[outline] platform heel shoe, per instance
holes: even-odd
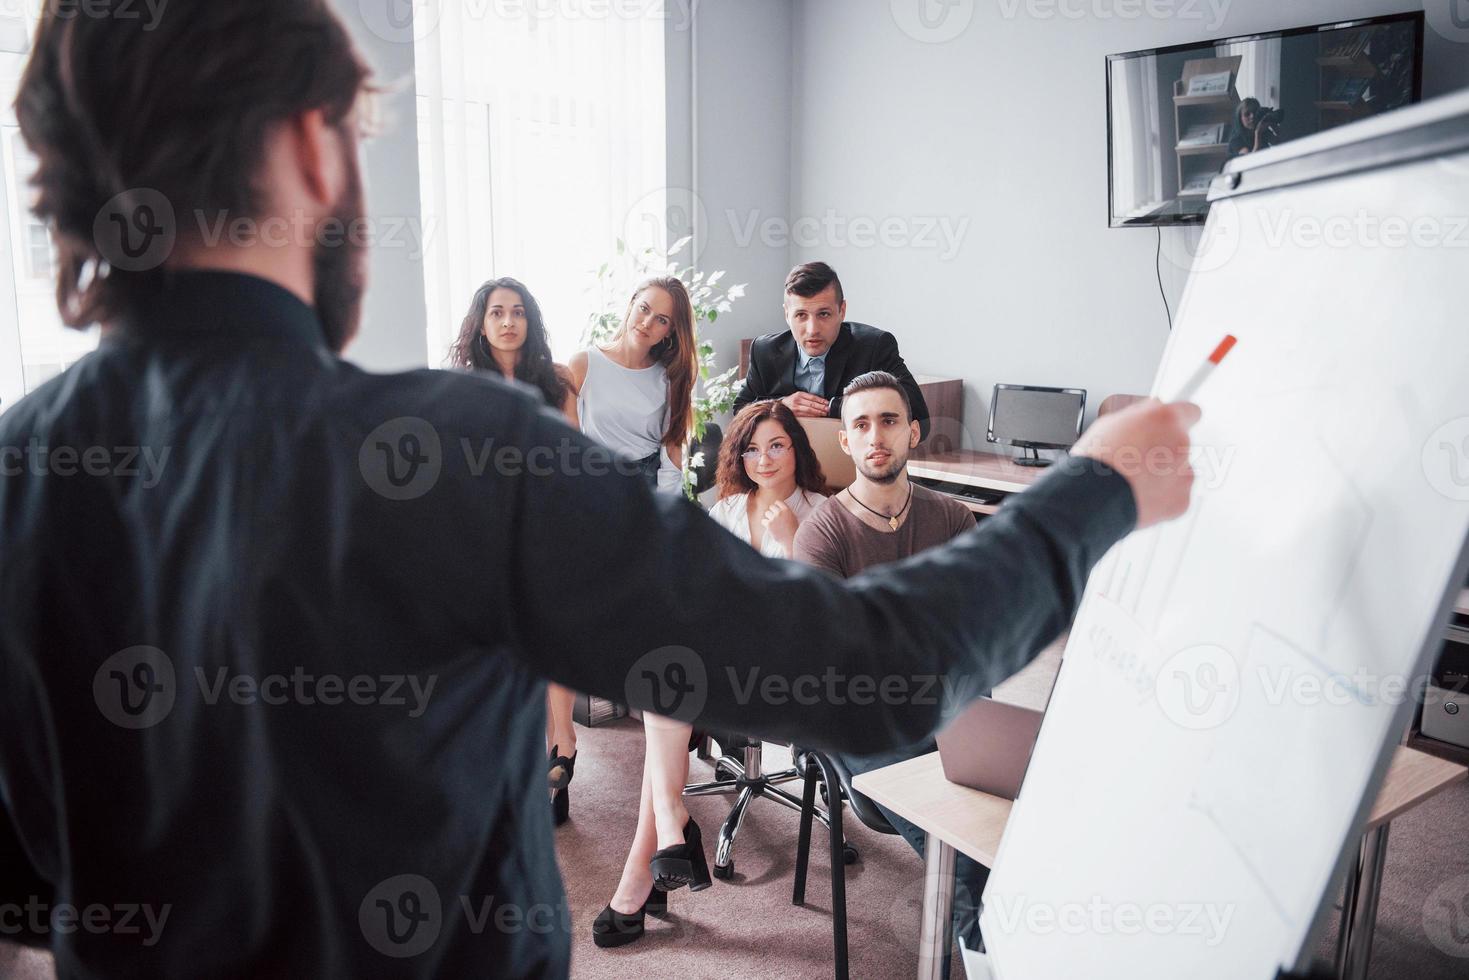
[[[705,857],[700,828],[691,817],[684,826],[685,843],[658,850],[650,863],[656,886],[668,891],[675,890],[686,885],[694,892],[708,888],[712,883],[709,868]]]
[[[554,825],[559,827],[569,820],[569,785],[573,777],[576,758],[576,752],[570,758],[558,754],[559,745],[551,748],[548,772],[548,783],[553,793],[552,800]]]
[[[667,892],[655,885],[644,903],[636,913],[626,914],[617,912],[609,905],[600,912],[593,923],[593,941],[600,948],[616,948],[633,942],[643,935],[646,914],[661,918],[667,915]]]

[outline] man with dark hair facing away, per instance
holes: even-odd
[[[923,740],[942,721],[937,705],[744,704],[738,681],[754,668],[876,676],[890,663],[983,688],[1014,672],[1071,618],[1089,569],[1124,534],[1184,512],[1192,486],[1185,453],[1196,407],[1151,403],[1106,419],[1074,452],[1089,465],[1057,469],[979,528],[904,564],[843,582],[794,563],[765,559],[683,499],[657,498],[632,471],[504,379],[440,371],[368,374],[338,357],[356,333],[366,274],[357,129],[368,71],[326,0],[173,0],[148,24],[101,0],[78,12],[45,4],[15,108],[37,165],[35,212],[56,242],[59,307],[69,325],[101,324],[98,349],[0,415],[0,902],[56,911],[24,918],[18,939],[50,950],[61,977],[566,977],[572,929],[554,853],[544,740],[545,680],[707,727],[748,730],[828,749],[870,754]],[[143,910],[128,929],[69,928],[61,908]],[[461,447],[496,446],[494,467]],[[139,475],[139,452],[160,463]]]

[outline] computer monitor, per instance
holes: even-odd
[[[1066,449],[1075,443],[1080,434],[1085,410],[1086,391],[1082,389],[1043,387],[1006,384],[995,384],[991,402],[988,424],[988,440],[996,444],[1023,448],[1028,453],[1015,461],[1020,465],[1045,466],[1050,462],[1039,457],[1037,449]]]

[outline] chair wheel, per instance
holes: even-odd
[[[712,869],[714,877],[724,880],[733,879],[734,869],[733,861],[731,860],[729,864],[723,866],[715,864]]]
[[[858,850],[853,846],[849,844],[845,844],[843,848],[843,863],[846,865],[852,865],[858,862],[860,856]]]

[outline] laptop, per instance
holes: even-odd
[[[802,417],[800,421],[821,465],[828,487],[838,490],[846,488],[854,482],[856,474],[855,465],[851,457],[842,450],[838,436],[843,424],[840,419]]]
[[[945,777],[951,782],[1012,801],[1018,796],[1043,718],[1043,712],[987,698],[982,698],[973,702],[937,735],[938,749]]]

